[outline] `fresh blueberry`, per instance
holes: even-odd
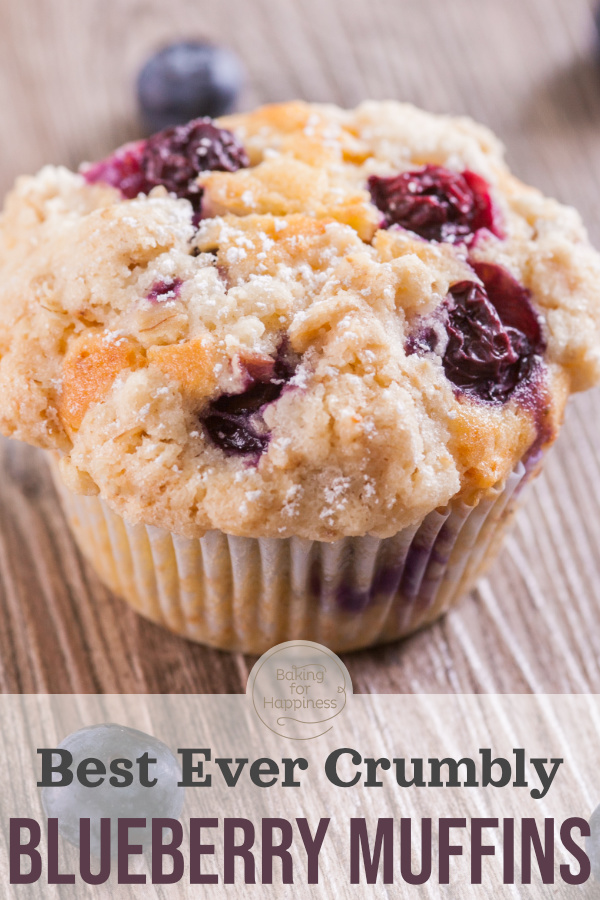
[[[371,176],[368,183],[372,201],[384,215],[382,227],[398,225],[428,240],[451,242],[470,242],[479,229],[486,228],[500,236],[495,211],[486,181],[475,173],[467,170],[461,173],[455,172],[440,166],[427,165],[419,169],[390,177]]]
[[[586,851],[591,863],[592,874],[596,881],[600,882],[600,806],[598,806],[592,814],[589,821],[590,827],[590,836],[586,838]]]
[[[216,117],[232,111],[243,82],[243,68],[238,58],[230,49],[203,41],[182,41],[165,47],[149,59],[139,73],[137,84],[138,99],[144,123],[149,133],[202,116]]]
[[[115,856],[117,849],[117,818],[144,818],[148,820],[161,817],[179,819],[183,805],[184,788],[178,786],[181,776],[179,765],[171,750],[160,740],[143,732],[116,724],[103,724],[81,729],[67,736],[58,747],[70,752],[73,758],[71,767],[74,777],[69,785],[42,788],[42,802],[47,818],[57,818],[60,834],[73,845],[79,846],[80,818],[90,818],[91,840],[91,852],[96,858],[100,856],[100,818],[111,818],[111,854]],[[93,758],[101,761],[108,771],[102,783],[90,788],[82,785],[76,776],[77,766],[84,760]],[[123,759],[131,761],[134,767],[126,769],[134,776],[129,786],[115,786],[109,782],[111,761]],[[157,783],[150,787],[145,787],[140,784],[137,760],[145,754],[157,762],[149,765],[148,771],[149,781],[157,778]],[[131,843],[149,844],[151,829],[131,829]]]

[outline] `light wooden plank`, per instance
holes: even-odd
[[[444,4],[431,0],[225,0],[214,2],[145,0],[65,0],[51,5],[40,0],[0,0],[0,102],[3,113],[0,189],[6,190],[17,174],[53,161],[75,166],[80,159],[96,157],[138,133],[132,87],[137,67],[154,47],[177,36],[206,35],[236,47],[250,73],[242,105],[300,97],[351,105],[366,97],[407,99],[432,110],[470,114],[493,127],[507,143],[509,160],[516,174],[581,209],[593,238],[600,244],[600,64],[593,58],[592,0],[457,0]],[[346,657],[357,690],[367,692],[600,691],[600,656],[600,395],[597,391],[572,403],[563,435],[519,517],[503,555],[476,592],[442,622],[403,643]],[[105,590],[75,550],[46,472],[34,450],[3,441],[0,450],[0,687],[4,692],[232,692],[243,690],[251,660],[192,645],[142,621]]]

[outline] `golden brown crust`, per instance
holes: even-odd
[[[92,331],[83,333],[76,339],[70,342],[62,364],[62,385],[58,400],[58,416],[71,436],[78,430],[91,404],[103,402],[111,388],[116,377],[123,371],[137,369],[146,363],[138,342],[128,337],[122,337],[116,340],[106,340],[102,333]]]
[[[171,345],[149,347],[147,356],[149,364],[157,367],[169,380],[177,383],[182,393],[192,399],[209,397],[219,383],[214,369],[218,365],[220,357],[215,341],[209,337],[203,337]]]

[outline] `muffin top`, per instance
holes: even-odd
[[[20,178],[6,201],[0,236],[0,428],[3,433],[57,452],[63,479],[75,492],[96,493],[125,518],[197,537],[214,527],[236,535],[334,540],[346,535],[390,535],[457,497],[472,505],[501,485],[520,460],[534,468],[541,452],[556,436],[568,394],[592,386],[600,377],[600,258],[590,246],[578,214],[517,181],[506,169],[501,145],[488,130],[464,118],[436,116],[396,102],[366,102],[353,111],[294,102],[217,120],[198,119],[118,149],[111,157],[73,172],[48,165],[37,176]]]

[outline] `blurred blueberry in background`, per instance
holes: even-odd
[[[598,806],[592,814],[589,821],[590,827],[590,836],[586,838],[586,851],[591,863],[592,874],[596,881],[600,882],[600,806]]]
[[[59,833],[72,844],[79,846],[80,818],[90,818],[91,837],[90,848],[93,856],[100,857],[100,821],[102,817],[111,819],[111,855],[115,856],[117,848],[117,818],[179,818],[183,805],[185,788],[178,787],[181,771],[177,760],[165,743],[143,732],[116,724],[102,724],[81,729],[71,734],[63,740],[59,747],[70,752],[73,758],[71,769],[75,776],[69,785],[42,788],[42,802],[47,818],[58,818]],[[92,758],[99,760],[106,766],[107,774],[102,783],[92,788],[82,785],[75,775],[79,763]],[[110,762],[116,759],[127,759],[134,764],[130,771],[134,777],[130,785],[121,787],[110,784]],[[142,787],[138,777],[139,769],[135,761],[146,753],[157,762],[148,767],[149,780],[158,779],[153,787]],[[149,846],[151,838],[151,824],[148,820],[145,830],[131,829],[131,842]],[[52,765],[59,762],[56,754]],[[59,781],[58,772],[52,781]]]
[[[235,104],[244,80],[243,66],[237,56],[228,48],[203,41],[183,41],[168,45],[151,57],[140,71],[137,82],[138,101],[144,126],[148,134],[173,125],[182,124],[194,118],[205,116],[216,117],[231,111]]]

